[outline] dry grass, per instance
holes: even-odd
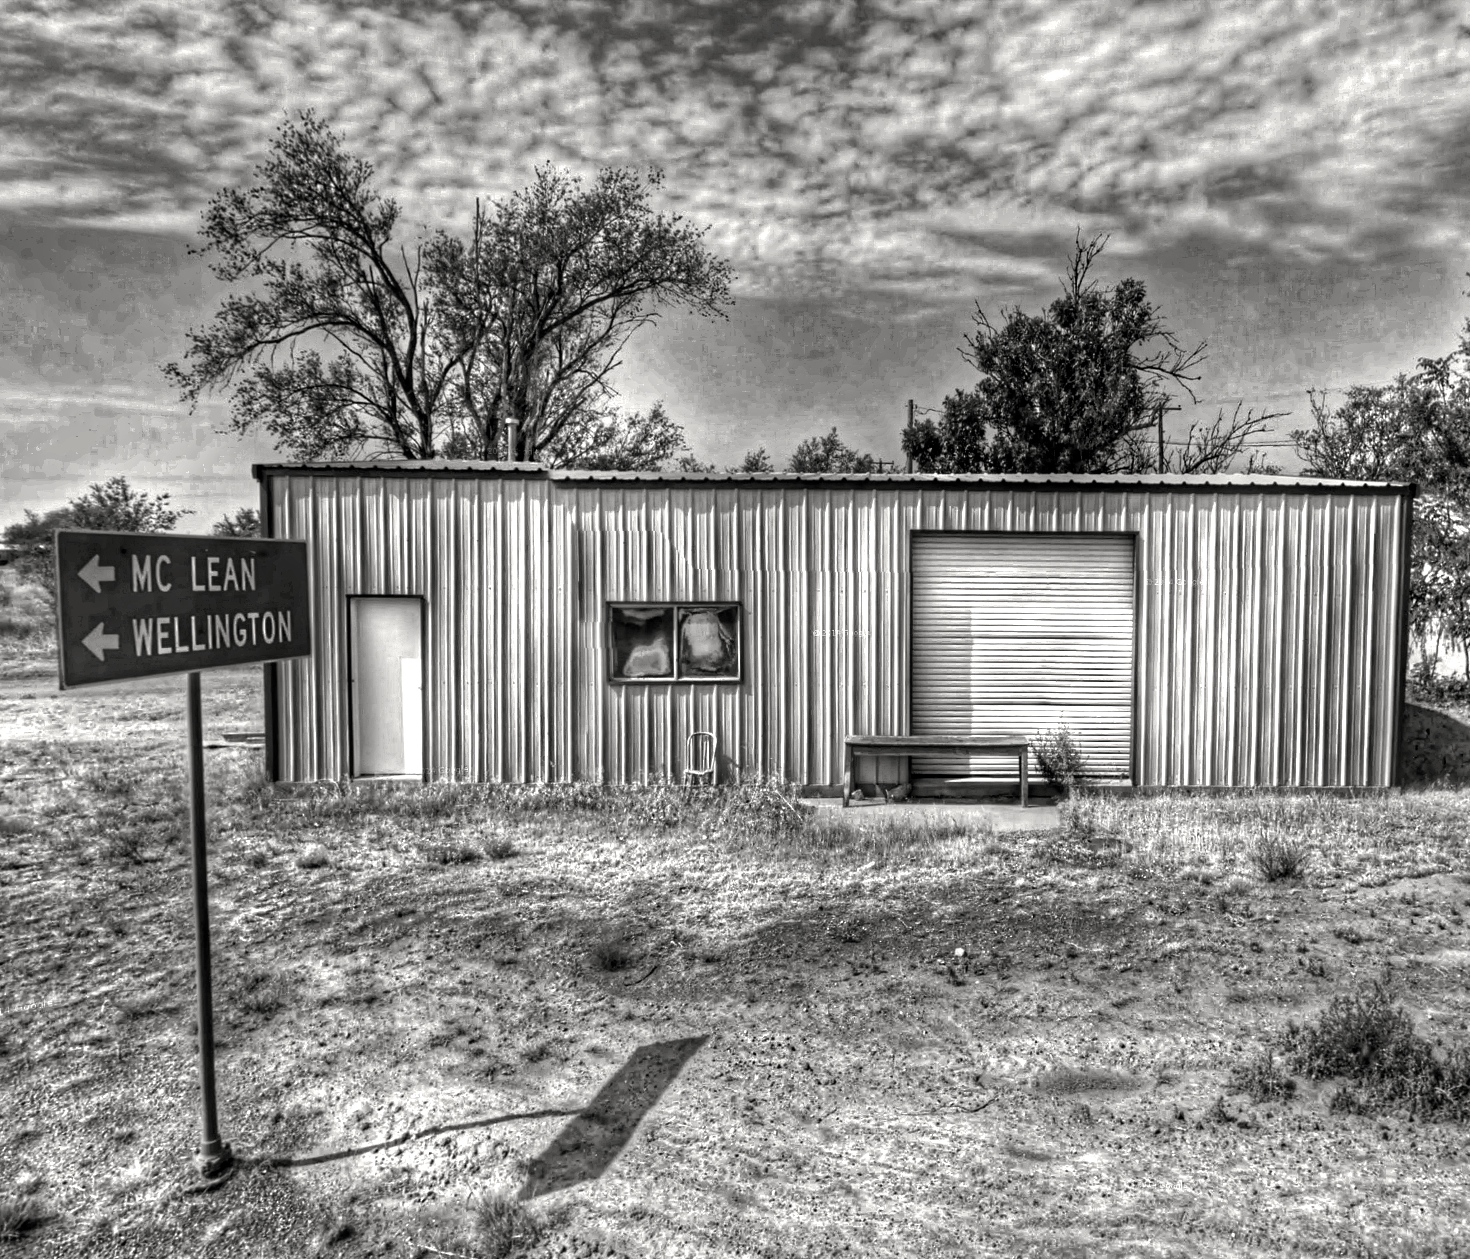
[[[222,1120],[238,1151],[272,1159],[356,1151],[315,1165],[243,1169],[227,1191],[190,1206],[164,1193],[193,1139],[188,848],[177,826],[182,789],[180,695],[0,699],[12,728],[0,812],[33,824],[7,840],[0,895],[16,907],[0,1063],[0,1177],[34,1168],[60,1199],[41,1233],[59,1253],[410,1253],[414,1237],[447,1253],[493,1255],[504,1233],[529,1254],[593,1254],[595,1238],[627,1239],[623,1252],[734,1257],[756,1244],[791,1253],[1124,1254],[1150,1246],[1176,1254],[1412,1253],[1405,1238],[1452,1253],[1467,1229],[1456,1121],[1408,1127],[1364,1079],[1315,1080],[1274,1042],[1258,1054],[1264,1028],[1311,1027],[1392,960],[1397,1004],[1441,1065],[1467,1040],[1470,999],[1434,958],[1470,947],[1464,919],[1468,796],[1451,792],[1356,800],[1261,796],[1069,800],[1054,833],[1021,836],[898,807],[857,827],[769,782],[730,791],[647,788],[328,785],[280,790],[262,781],[255,751],[210,754],[210,840]],[[616,1104],[596,1118],[557,1113],[643,1087],[660,1051],[707,1036],[657,1095],[640,1101],[609,1162],[540,1197],[522,1198],[530,1167],[581,1168],[617,1128]],[[259,721],[253,677],[206,689],[207,723],[247,729]],[[1300,877],[1266,880],[1253,858],[1262,835],[1300,844]],[[108,856],[107,835],[134,826],[145,865]],[[475,848],[486,860],[437,860],[438,849]]]

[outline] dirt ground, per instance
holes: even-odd
[[[210,752],[211,863],[220,1121],[240,1168],[220,1189],[196,1194],[188,1161],[197,1137],[192,926],[183,812],[183,678],[58,694],[42,681],[0,683],[0,985],[0,1194],[15,1189],[38,1216],[7,1249],[18,1255],[492,1255],[463,1225],[477,1194],[517,1197],[543,1231],[521,1254],[624,1256],[1446,1256],[1470,1254],[1470,1182],[1464,1124],[1329,1112],[1334,1083],[1298,1080],[1294,1099],[1254,1104],[1227,1077],[1280,1027],[1373,976],[1386,976],[1421,1033],[1449,1045],[1470,1040],[1468,797],[1431,790],[1387,804],[1336,805],[1350,862],[1319,853],[1305,880],[1262,884],[1218,852],[1188,863],[1153,858],[1142,834],[1089,846],[1056,834],[895,833],[855,848],[620,822],[582,813],[513,816],[362,812],[262,788],[252,749]],[[259,729],[258,668],[205,675],[206,734]]]

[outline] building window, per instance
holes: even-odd
[[[611,646],[611,680],[620,682],[685,681],[739,682],[740,678],[740,608],[739,604],[608,604]]]

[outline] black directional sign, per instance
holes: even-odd
[[[305,656],[311,654],[307,544],[280,540],[60,530],[56,534],[58,639],[61,687]]]

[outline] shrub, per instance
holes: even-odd
[[[431,863],[443,865],[472,863],[478,861],[483,854],[481,849],[472,843],[462,841],[433,843],[425,848],[425,855]]]
[[[141,836],[136,831],[124,829],[111,832],[105,843],[105,853],[109,858],[134,864],[142,864],[144,859]]]
[[[239,981],[234,1003],[239,1010],[261,1016],[269,1016],[283,1007],[291,996],[291,990],[286,978],[276,971],[257,969],[246,972]]]
[[[545,1230],[542,1223],[523,1203],[503,1194],[487,1194],[476,1202],[473,1209],[473,1228],[475,1239],[487,1259],[507,1259],[518,1252],[523,1253],[539,1242]]]
[[[517,850],[513,841],[509,836],[499,835],[486,840],[483,846],[485,856],[492,860],[504,860],[517,855]]]
[[[1361,1089],[1350,1091],[1337,1106],[1340,1110],[1352,1107],[1364,1112],[1375,1106],[1404,1104],[1413,1114],[1439,1112],[1450,1118],[1470,1119],[1470,1049],[1459,1047],[1438,1056],[1436,1048],[1415,1033],[1410,1015],[1393,1003],[1382,981],[1374,981],[1367,989],[1334,997],[1312,1025],[1301,1026],[1291,1020],[1276,1041],[1295,1070],[1313,1080],[1346,1077]]]
[[[1278,881],[1299,879],[1303,876],[1307,863],[1307,854],[1300,842],[1264,831],[1257,839],[1250,851],[1250,860],[1254,868],[1263,881],[1270,883]]]
[[[591,956],[594,963],[601,970],[611,972],[625,970],[633,964],[634,955],[625,938],[618,934],[609,934],[596,941],[591,948]]]
[[[33,1195],[11,1192],[0,1196],[0,1240],[13,1241],[20,1240],[24,1234],[38,1227],[45,1219]]]
[[[314,869],[329,866],[329,857],[322,845],[313,845],[297,856],[296,865],[303,869]]]
[[[1070,796],[1076,787],[1084,783],[1086,772],[1085,762],[1068,727],[1064,724],[1032,738],[1031,747],[1039,766],[1048,782],[1064,796]]]
[[[1273,1052],[1268,1048],[1245,1063],[1236,1065],[1230,1072],[1229,1083],[1231,1091],[1246,1093],[1257,1103],[1277,1100],[1284,1101],[1293,1096],[1296,1088],[1296,1081],[1278,1066]]]

